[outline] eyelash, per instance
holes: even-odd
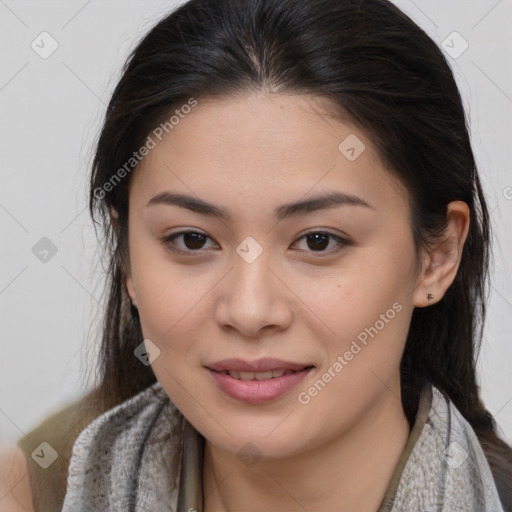
[[[194,233],[209,238],[209,236],[202,232],[190,230],[174,233],[160,239],[161,243],[172,252],[182,255],[190,256],[195,253],[200,253],[201,249],[195,250],[187,249],[189,250],[184,250],[176,246],[174,242],[175,239],[186,234],[192,234]],[[320,234],[329,236],[341,245],[336,250],[324,251],[313,251],[311,250],[305,252],[316,254],[320,257],[327,256],[337,253],[345,247],[350,245],[350,241],[346,239],[328,231],[313,230],[304,234],[296,240],[299,241],[313,234]]]

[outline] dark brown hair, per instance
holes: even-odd
[[[442,299],[433,306],[414,309],[401,365],[402,406],[411,425],[414,421],[421,387],[428,380],[449,397],[475,430],[491,467],[504,508],[512,512],[512,449],[497,435],[495,421],[480,399],[475,367],[483,332],[486,309],[490,244],[489,215],[470,143],[463,104],[450,67],[433,39],[388,0],[190,0],[157,23],[130,54],[107,109],[106,116],[97,145],[90,184],[90,210],[93,221],[102,227],[108,265],[108,304],[103,326],[98,383],[95,392],[98,414],[128,398],[155,382],[154,373],[134,356],[134,349],[143,339],[137,313],[131,306],[124,282],[127,260],[128,196],[130,173],[110,187],[104,186],[126,164],[156,126],[192,98],[228,97],[250,90],[313,95],[330,99],[335,114],[354,123],[372,140],[387,168],[407,187],[410,200],[412,229],[417,251],[441,237],[446,224],[446,205],[457,199],[469,205],[471,222],[456,278]],[[112,207],[119,213],[113,224]]]

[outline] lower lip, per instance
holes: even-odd
[[[247,403],[255,404],[267,402],[279,398],[299,383],[313,368],[308,368],[296,372],[278,377],[265,380],[255,380],[247,381],[236,379],[228,375],[208,369],[219,388],[225,393],[236,400]]]

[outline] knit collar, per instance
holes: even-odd
[[[179,481],[177,489],[172,483],[170,463],[176,460],[175,444],[171,440],[184,419],[157,381],[144,391],[103,414],[86,427],[77,438],[73,446],[66,492],[62,512],[69,512],[101,510],[105,512],[139,512],[151,510],[174,510],[178,512],[203,512],[202,477],[204,438],[185,420],[183,433],[182,458],[179,462]],[[402,512],[406,510],[419,510],[431,512],[451,512],[458,509],[467,512],[503,512],[489,465],[473,429],[450,400],[434,386],[430,384],[422,389],[416,419],[378,512]]]

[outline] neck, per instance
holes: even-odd
[[[263,458],[253,467],[245,467],[236,455],[220,450],[206,440],[203,470],[203,490],[204,512],[254,512],[264,510],[282,510],[293,511],[314,510],[320,512],[336,510],[337,512],[376,511],[381,503],[410,433],[409,424],[404,414],[400,398],[400,386],[399,381],[391,394],[387,388],[372,407],[352,428],[322,446],[287,458],[273,459]]]

